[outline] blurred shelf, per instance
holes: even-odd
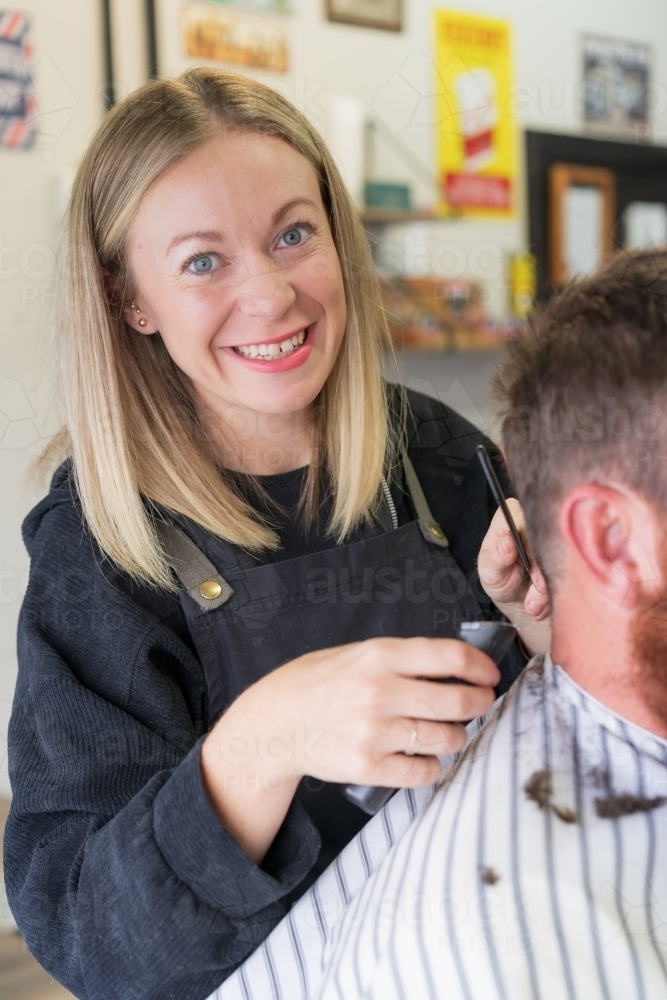
[[[429,220],[438,218],[432,209],[397,210],[378,208],[364,208],[361,213],[364,224],[389,224],[396,223]]]

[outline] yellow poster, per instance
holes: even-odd
[[[516,195],[517,134],[510,101],[511,69],[511,30],[508,22],[439,8],[435,13],[437,92],[437,145],[439,192],[439,212],[443,215],[483,215],[487,217],[506,217],[514,212]]]

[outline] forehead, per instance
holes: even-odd
[[[308,198],[322,208],[318,178],[314,168],[307,159],[285,141],[276,137],[247,132],[221,132],[199,149],[185,157],[165,172],[150,188],[140,205],[133,229],[171,230],[180,226],[210,229],[213,223],[223,226],[225,218],[232,221],[235,228],[265,224],[281,205],[301,197]]]

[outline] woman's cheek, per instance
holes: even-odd
[[[342,288],[342,276],[336,251],[332,247],[325,250],[316,251],[300,262],[298,270],[299,281],[304,291],[321,300],[323,295],[331,294],[338,287]]]
[[[330,282],[333,270],[331,264],[326,255],[318,254],[314,254],[302,262],[299,268],[299,274],[300,280],[306,290],[309,285],[319,287]]]
[[[207,322],[208,312],[195,309],[189,309],[183,317],[173,313],[160,329],[162,338],[168,352],[175,363],[188,374],[194,375],[196,371],[203,370],[210,362],[211,341],[218,330],[217,326],[210,326]]]
[[[175,346],[179,341],[191,349],[199,345],[207,347],[212,337],[222,329],[230,310],[223,301],[217,290],[211,287],[171,300],[165,298],[161,310],[165,318],[166,334]]]
[[[316,292],[313,297],[317,299],[329,315],[330,319],[334,319],[336,326],[341,329],[337,331],[341,336],[346,322],[347,311],[342,276],[338,262],[337,257],[335,261],[323,263]]]

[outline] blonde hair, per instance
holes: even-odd
[[[215,535],[249,550],[278,547],[278,537],[224,478],[202,427],[190,381],[171,359],[159,335],[143,336],[124,323],[118,303],[110,302],[105,290],[103,268],[131,288],[125,257],[126,236],[146,190],[175,162],[200,147],[223,128],[271,135],[286,141],[312,164],[318,177],[342,271],[348,318],[341,350],[318,400],[316,438],[306,489],[311,508],[317,503],[318,484],[326,482],[333,498],[329,529],[340,541],[358,522],[373,516],[380,493],[381,476],[394,451],[379,349],[389,346],[378,285],[362,224],[333,160],[319,134],[296,108],[266,85],[236,74],[198,67],[176,80],[157,80],[144,85],[107,114],[84,156],[76,176],[64,228],[61,290],[56,319],[56,377],[66,425],[51,448],[72,456],[75,481],[87,524],[103,552],[131,576],[172,590],[174,585],[154,528],[154,503],[188,517]]]

